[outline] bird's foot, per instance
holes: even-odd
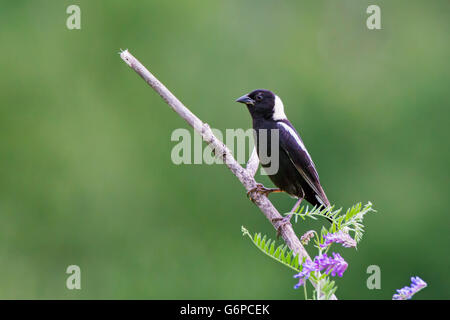
[[[277,240],[281,234],[281,230],[283,226],[287,225],[291,225],[291,224],[290,220],[292,216],[292,214],[290,214],[282,218],[276,218],[272,219],[272,222],[276,224],[277,234]]]
[[[267,188],[265,187],[261,184],[257,184],[257,186],[247,192],[247,197],[252,201],[254,201],[254,199],[252,196],[253,193],[263,194],[267,196],[268,195],[273,192],[281,192],[281,190],[276,188]]]

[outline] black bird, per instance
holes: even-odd
[[[314,164],[300,136],[285,115],[283,103],[279,97],[269,90],[259,89],[251,92],[235,100],[246,105],[251,115],[255,132],[255,142],[258,155],[261,159],[261,154],[262,149],[270,159],[270,141],[272,129],[278,129],[279,145],[278,156],[279,154],[279,166],[276,172],[268,173],[270,179],[279,189],[266,188],[260,184],[248,193],[256,192],[268,194],[274,192],[285,192],[298,199],[292,210],[293,213],[298,209],[302,200],[304,199],[314,206],[328,207],[330,204],[324,191],[320,183],[318,174]],[[270,163],[260,163],[266,168],[270,166]],[[265,139],[261,139],[262,135],[265,135]]]

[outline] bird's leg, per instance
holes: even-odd
[[[299,198],[298,199],[291,211],[291,212],[295,213],[298,209],[299,208],[301,203],[303,199],[303,196]]]
[[[281,234],[281,228],[285,225],[290,224],[290,220],[292,216],[292,214],[290,214],[282,218],[276,218],[272,219],[272,222],[276,222],[275,223],[279,221],[277,229],[277,240]],[[291,211],[291,213],[295,213],[298,209],[304,197],[304,195],[298,199]]]
[[[267,188],[265,187],[261,184],[257,184],[257,186],[249,191],[247,192],[247,196],[250,200],[254,201],[254,200],[251,195],[252,193],[256,193],[263,194],[267,196],[271,193],[282,192],[282,190],[278,188]]]

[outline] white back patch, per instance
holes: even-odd
[[[283,122],[279,122],[278,124],[282,125],[289,133],[295,140],[301,149],[309,155],[309,154],[301,140],[296,133],[290,126]]]
[[[287,118],[284,112],[284,106],[282,100],[276,95],[275,94],[275,99],[274,112],[272,117],[275,121],[284,119],[288,119]]]

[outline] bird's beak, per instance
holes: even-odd
[[[249,97],[248,95],[245,95],[241,97],[236,100],[236,102],[243,103],[247,105],[254,105],[254,100]]]

